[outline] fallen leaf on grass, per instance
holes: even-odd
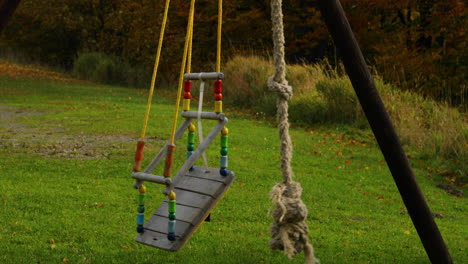
[[[94,209],[95,208],[101,208],[105,206],[102,204],[100,204],[96,202],[93,204]]]
[[[349,140],[346,144],[347,145],[357,145],[361,144],[357,141],[353,139]]]
[[[410,235],[410,231],[406,231],[408,230],[404,231],[405,236],[406,235]]]
[[[122,249],[125,251],[129,251],[133,250],[133,248],[126,246],[122,246]]]
[[[55,241],[52,237],[50,240],[50,245],[51,243],[50,247],[51,249],[55,249],[56,248]]]
[[[65,257],[65,258],[62,259],[62,262],[67,263],[71,261],[69,259]]]

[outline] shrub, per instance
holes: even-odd
[[[438,155],[447,158],[455,158],[460,159],[462,163],[468,163],[468,157],[466,149],[468,140],[468,129],[466,116],[455,109],[422,97],[418,94],[402,91],[384,82],[376,76],[376,85],[403,144],[411,146],[415,150],[430,156]],[[326,65],[301,65],[287,66],[287,78],[294,89],[294,96],[290,102],[289,113],[290,121],[309,124],[326,123],[340,123],[351,124],[355,127],[362,128],[369,127],[350,82],[347,77],[339,76],[334,70],[324,70],[330,67]],[[276,95],[269,91],[266,83],[269,76],[273,74],[273,63],[258,57],[235,57],[227,63],[225,68],[226,78],[225,100],[229,104],[263,113],[273,117],[276,113]]]
[[[273,66],[259,57],[251,56],[253,57],[235,57],[227,62],[223,70],[227,77],[225,81],[224,99],[227,103],[256,110],[263,110],[266,108],[271,108],[271,105],[275,105],[275,95],[271,93],[268,89],[266,81],[273,71]]]
[[[466,115],[461,113],[454,108],[449,107],[447,104],[435,102],[420,95],[395,89],[395,88],[388,84],[384,84],[381,80],[377,79],[378,86],[387,110],[397,130],[403,144],[408,145],[430,156],[439,155],[448,158],[458,158],[466,164],[468,161],[468,157],[466,149],[468,142],[468,129]]]
[[[359,103],[350,82],[348,78],[338,78],[336,79],[331,79],[323,80],[317,83],[316,86],[317,91],[325,102],[326,108],[322,117],[329,122],[352,123],[363,117]]]
[[[273,63],[256,56],[245,57],[237,56],[228,61],[223,70],[226,75],[225,84],[226,88],[224,92],[226,103],[274,116],[276,112],[276,94],[268,90],[267,79],[274,74]],[[307,65],[288,65],[286,71],[287,78],[290,85],[294,88],[294,93],[290,108],[292,119],[299,118],[295,121],[307,122],[305,117],[299,108],[306,107],[310,109],[319,109],[314,105],[310,105],[311,103],[307,103],[308,99],[317,95],[315,88],[316,81],[326,78],[322,67]],[[302,106],[297,108],[296,104]],[[317,103],[312,101],[313,104]]]
[[[116,56],[106,54],[97,52],[92,53],[83,53],[75,61],[73,69],[73,74],[78,78],[103,83],[107,84],[137,87],[144,87],[150,82],[150,72],[137,67],[133,67],[126,61]]]
[[[95,76],[94,76],[97,66],[100,62],[103,56],[105,56],[104,54],[100,53],[84,53],[79,56],[76,60],[73,67],[73,72],[74,76],[80,79],[90,80],[94,80],[95,82]]]

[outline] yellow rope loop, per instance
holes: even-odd
[[[172,131],[171,136],[171,144],[175,144],[175,137],[176,129],[178,118],[179,107],[180,103],[183,84],[185,69],[185,68],[187,61],[189,45],[192,32],[193,28],[194,13],[195,7],[195,0],[191,0],[191,4],[190,8],[188,25],[187,26],[187,31],[185,40],[184,51],[181,67],[179,78],[178,90],[175,111],[173,121]]]
[[[141,140],[144,140],[146,133],[148,122],[152,100],[155,84],[155,82],[159,65],[162,47],[163,43],[165,27],[166,27],[167,21],[168,12],[170,4],[170,0],[166,0],[164,14],[161,26],[161,28],[158,45],[157,50],[154,67],[152,77],[150,90],[145,114],[143,126],[141,134]]]
[[[221,71],[221,43],[222,23],[222,14],[223,10],[222,3],[223,5],[223,0],[219,0],[218,3],[218,22],[217,41],[217,50],[216,67],[216,71],[219,72]]]

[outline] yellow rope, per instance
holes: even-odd
[[[166,0],[164,14],[162,22],[157,51],[152,77],[150,90],[144,119],[144,122],[141,134],[141,140],[144,140],[146,133],[147,127],[150,111],[152,100],[155,84],[155,82],[159,65],[160,58],[163,41],[164,37],[164,33],[167,21],[168,12],[170,3],[170,0]]]
[[[191,72],[191,68],[192,54],[192,50],[193,34],[193,26],[190,30],[190,36],[188,52],[187,63],[187,67],[186,72],[189,73]]]
[[[218,23],[217,42],[217,50],[216,67],[216,71],[218,72],[222,71],[220,70],[221,66],[221,42],[222,22],[222,14],[223,10],[222,3],[223,5],[223,0],[219,0],[218,3]]]
[[[175,144],[175,136],[177,123],[178,119],[178,115],[183,83],[184,78],[185,68],[187,61],[188,50],[191,36],[193,28],[194,13],[195,5],[195,0],[191,0],[191,4],[190,8],[189,19],[187,27],[187,31],[185,40],[184,51],[179,78],[178,92],[177,96],[176,105],[173,122],[171,137],[171,144]]]

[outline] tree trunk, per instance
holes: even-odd
[[[2,32],[8,21],[18,6],[20,4],[21,0],[3,0],[0,4],[0,33]]]

